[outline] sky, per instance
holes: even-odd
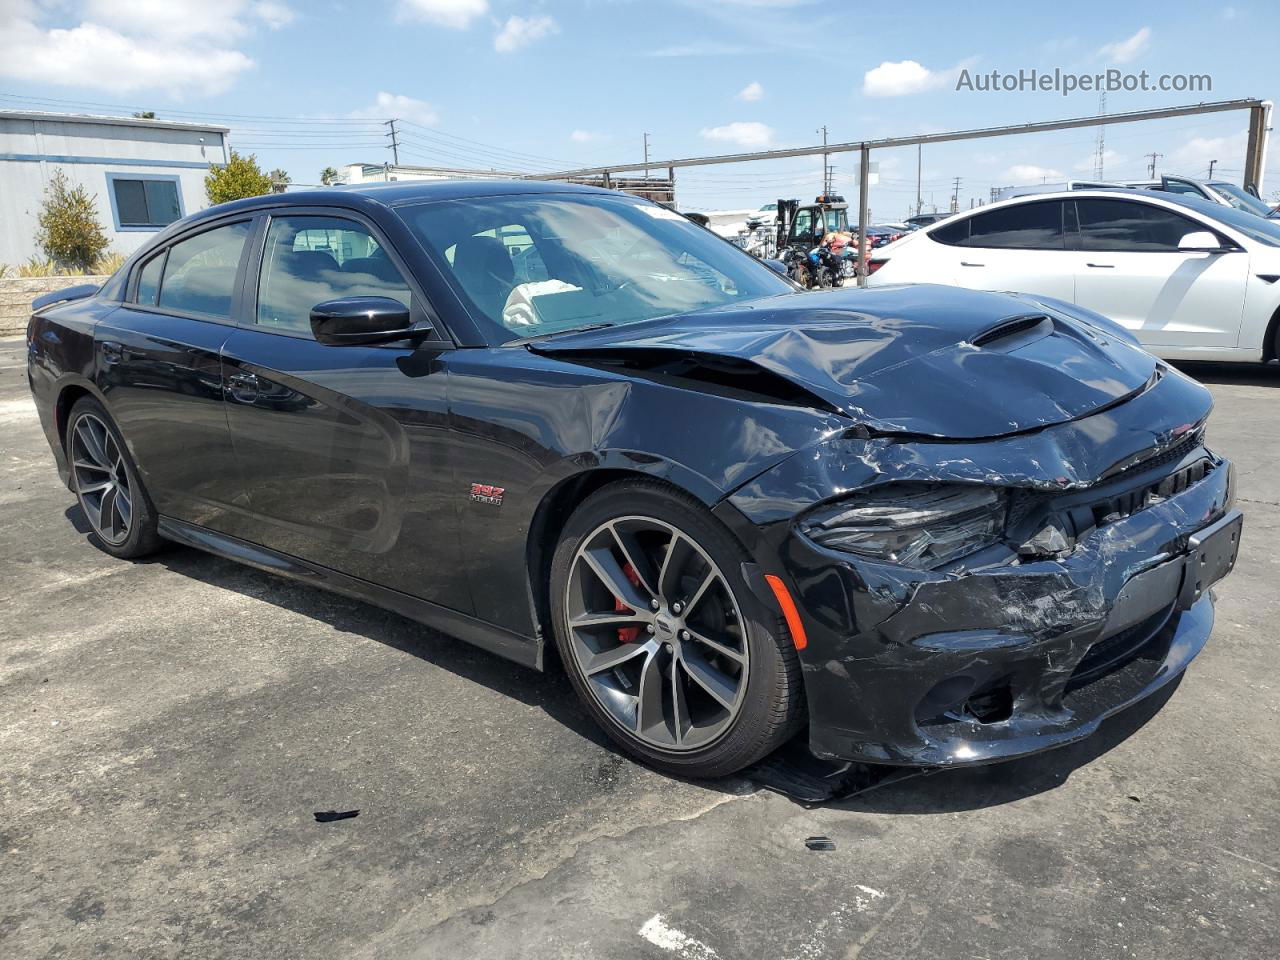
[[[820,0],[139,0],[0,0],[0,107],[115,114],[151,109],[161,118],[229,125],[233,149],[255,154],[263,169],[283,168],[297,185],[317,183],[323,167],[390,160],[386,119],[398,119],[401,162],[531,172],[639,161],[646,132],[653,160],[818,144],[825,124],[831,143],[1093,115],[1100,107],[1097,91],[980,91],[975,76],[1033,70],[1090,75],[1110,68],[1128,73],[1208,75],[1212,89],[1194,92],[1120,90],[1107,94],[1107,112],[1244,97],[1280,96],[1280,71],[1265,39],[1274,32],[1274,7],[1260,1],[1230,5],[1075,2],[1069,6],[1024,3],[861,3]],[[919,189],[925,210],[972,206],[1001,186],[1095,176],[1097,129],[1088,129],[924,147]],[[1157,172],[1204,176],[1212,159],[1217,177],[1240,181],[1248,117],[1243,111],[1106,128],[1102,172],[1107,179],[1145,178],[1154,152]],[[677,170],[680,209],[754,208],[782,197],[812,197],[822,187],[820,157]],[[873,152],[879,179],[869,195],[874,220],[902,219],[917,205],[917,155],[913,147]],[[855,201],[857,153],[833,155],[837,190]],[[1270,150],[1263,196],[1280,200],[1280,150]]]

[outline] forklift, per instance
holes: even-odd
[[[806,288],[840,286],[846,278],[855,275],[853,258],[819,257],[816,263],[810,256],[810,251],[820,246],[825,235],[832,232],[849,232],[848,205],[842,196],[824,194],[816,197],[814,203],[801,206],[800,201],[779,199],[777,205],[775,256],[785,264],[792,279]]]

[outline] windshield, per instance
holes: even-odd
[[[1233,184],[1225,182],[1212,182],[1208,185],[1232,206],[1240,210],[1264,217],[1271,216],[1271,208],[1261,200],[1249,194],[1241,188]]]
[[[675,212],[651,203],[610,196],[539,194],[432,203],[400,208],[399,212],[494,344],[584,327],[629,323],[746,300],[794,292],[792,287],[767,266]]]

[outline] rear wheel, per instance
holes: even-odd
[[[733,773],[777,747],[795,731],[801,715],[802,694],[798,659],[779,616],[755,597],[742,578],[742,564],[750,558],[727,530],[698,503],[658,483],[639,481],[610,485],[593,495],[571,517],[553,559],[551,586],[556,642],[574,687],[596,720],[623,748],[658,768],[685,775],[712,777]]]
[[[155,511],[119,432],[101,404],[91,397],[84,397],[75,403],[68,419],[66,450],[73,486],[97,544],[113,556],[130,559],[153,553],[161,545]]]

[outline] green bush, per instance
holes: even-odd
[[[254,155],[244,156],[232,150],[227,164],[213,168],[205,179],[206,194],[210,204],[215,205],[249,197],[264,195],[272,192],[272,179],[261,171]]]
[[[55,170],[46,188],[41,210],[38,216],[37,244],[49,259],[58,266],[72,268],[83,272],[101,256],[110,242],[98,220],[95,197],[88,194],[83,186],[69,187],[65,173],[60,170]]]

